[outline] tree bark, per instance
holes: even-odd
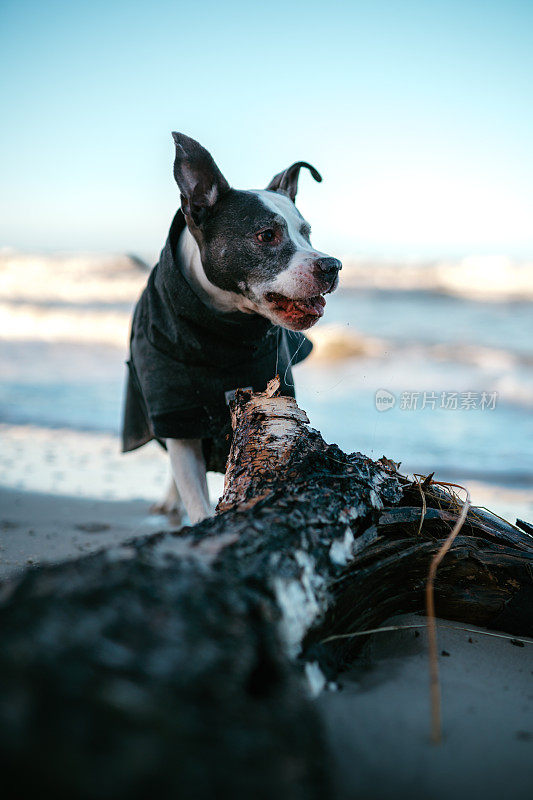
[[[430,561],[457,518],[461,503],[429,478],[420,485],[400,473],[394,463],[384,458],[376,462],[359,453],[348,455],[313,431],[294,399],[276,396],[276,382],[262,394],[238,393],[232,412],[234,436],[217,516],[191,528],[152,535],[119,548],[66,564],[29,571],[15,586],[5,588],[0,614],[4,642],[0,657],[0,764],[7,786],[17,780],[13,798],[35,789],[54,791],[57,797],[140,798],[156,791],[160,798],[234,796],[309,798],[327,796],[329,779],[322,730],[308,691],[319,692],[355,657],[363,637],[330,639],[378,626],[393,614],[424,610],[424,591]],[[434,589],[438,615],[525,636],[533,635],[533,536],[487,512],[473,508],[438,572]],[[38,765],[34,774],[22,767],[29,762]]]

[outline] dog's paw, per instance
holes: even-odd
[[[186,514],[185,510],[181,504],[176,502],[170,503],[163,501],[161,502],[155,503],[150,506],[150,513],[156,515],[165,515],[173,525],[183,525],[186,518]]]

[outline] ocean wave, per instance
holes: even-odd
[[[348,325],[325,323],[305,333],[314,344],[313,359],[324,361],[337,361],[351,358],[372,357],[370,358],[393,357],[395,353],[411,354],[433,360],[475,365],[487,371],[502,371],[520,366],[528,368],[533,367],[533,355],[487,346],[464,343],[429,343],[418,340],[404,340],[384,339],[367,336]]]
[[[12,304],[0,301],[0,339],[14,341],[34,341],[80,343],[106,345],[125,349],[128,341],[131,312],[110,311],[104,307],[98,310],[80,307],[76,309],[59,309],[28,303]]]
[[[417,341],[378,339],[357,332],[351,327],[324,324],[306,333],[315,346],[309,363],[321,369],[329,366],[338,373],[343,362],[365,360],[365,371],[371,369],[388,370],[389,363],[395,376],[408,375],[412,378],[416,374],[418,382],[425,373],[445,381],[468,378],[473,389],[479,384],[483,390],[490,383],[491,391],[496,391],[503,402],[524,408],[533,408],[533,357],[528,354],[473,344],[441,343],[436,344]],[[348,366],[346,374],[351,374]]]
[[[515,405],[527,408],[533,408],[533,381],[525,381],[521,372],[514,372],[505,374],[497,377],[494,386],[499,395],[507,402]]]
[[[470,256],[456,261],[407,262],[403,263],[387,261],[347,258],[343,260],[342,287],[347,288],[365,288],[383,290],[435,292],[486,302],[513,301],[533,301],[533,261],[515,261],[507,257],[499,256]]]
[[[363,335],[352,328],[348,329],[344,324],[324,324],[305,332],[313,344],[312,358],[316,361],[325,361],[329,362],[343,360],[350,358],[371,357],[380,357],[384,354],[387,343],[383,340]]]
[[[148,272],[147,265],[132,256],[79,254],[37,255],[0,251],[0,339],[15,341],[63,342],[104,345],[123,349],[127,347],[132,308],[145,284]],[[533,264],[511,262],[508,258],[471,258],[455,263],[408,264],[376,263],[348,260],[343,271],[343,283],[345,287],[358,285],[382,289],[437,291],[466,295],[483,294],[485,299],[533,299]],[[429,360],[473,365],[487,372],[506,374],[533,368],[533,354],[514,352],[514,339],[507,336],[507,347],[497,347],[466,342],[462,343],[428,341],[430,334],[425,330],[418,339],[410,339],[411,326],[407,325],[405,313],[395,310],[399,324],[387,327],[391,338],[378,338],[358,331],[349,324],[322,323],[307,333],[315,345],[313,357],[316,362],[334,362],[352,358],[385,359],[400,353],[411,353]],[[339,306],[346,320],[355,315],[348,306]],[[431,315],[431,305],[424,305],[425,314]],[[376,331],[380,327],[376,317]],[[484,319],[479,325],[489,324]]]
[[[134,256],[103,254],[66,254],[38,255],[0,251],[0,297],[3,301],[14,302],[41,303],[62,301],[73,304],[134,302],[146,282],[148,267],[141,260]]]
[[[110,303],[133,302],[145,284],[149,267],[137,256],[121,254],[33,254],[0,250],[0,295],[4,300],[34,302],[59,301],[82,304],[90,302]],[[519,261],[503,256],[478,256],[472,255],[459,260],[399,261],[373,260],[348,256],[344,259],[341,288],[364,288],[382,290],[434,292],[483,301],[533,301],[533,261]]]
[[[533,378],[533,356],[500,348],[464,343],[434,343],[415,340],[371,337],[355,330],[353,326],[325,323],[307,332],[314,345],[311,363],[321,366],[352,360],[366,360],[382,361],[403,358],[475,367],[483,373],[502,379],[506,376],[505,392],[528,404],[533,404],[533,397],[528,384]],[[116,310],[105,306],[95,307],[72,306],[60,307],[28,303],[0,302],[0,340],[15,342],[40,342],[105,346],[126,351],[128,343],[132,309]],[[515,384],[511,384],[510,375],[516,376]]]

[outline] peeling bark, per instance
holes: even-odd
[[[307,434],[308,418],[304,411],[297,406],[295,398],[277,395],[281,382],[278,377],[269,382],[267,389],[263,394],[240,390],[231,410],[233,437],[224,482],[224,493],[217,506],[218,513],[235,508],[244,510],[270,494],[270,490],[281,481],[297,477],[297,472],[289,469],[295,448]]]

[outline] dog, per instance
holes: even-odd
[[[171,486],[163,502],[154,509],[183,518],[185,509],[193,525],[211,514],[206,481],[206,470],[224,471],[231,440],[229,405],[238,387],[262,391],[269,380],[279,373],[282,393],[294,396],[291,367],[309,355],[312,345],[301,332],[315,324],[324,313],[325,295],[337,289],[341,261],[314,248],[310,241],[311,228],[295,206],[300,170],[306,167],[317,182],[323,180],[314,166],[299,160],[275,176],[264,190],[238,190],[231,187],[208,151],[195,140],[181,133],[172,133],[175,145],[174,176],[181,195],[181,208],[176,212],[166,244],[133,313],[123,429],[123,452],[131,451],[155,438],[168,450],[171,466]]]

